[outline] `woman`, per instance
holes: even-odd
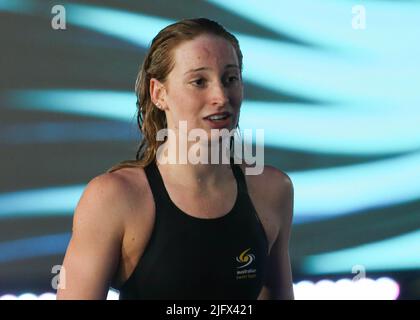
[[[136,82],[136,91],[138,99],[138,125],[144,137],[135,160],[122,162],[89,182],[75,210],[72,237],[65,256],[57,299],[105,299],[110,286],[120,290],[120,299],[294,299],[288,249],[293,211],[293,186],[289,176],[272,166],[265,166],[262,175],[244,175],[245,164],[173,163],[163,160],[179,143],[181,122],[187,123],[189,130],[202,129],[210,136],[204,145],[219,139],[213,135],[214,129],[236,129],[243,96],[242,69],[242,56],[237,39],[216,22],[201,18],[182,20],[165,28],[155,37],[145,58]],[[158,141],[157,135],[160,129],[169,129],[176,135],[168,135],[164,141]]]

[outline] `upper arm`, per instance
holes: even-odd
[[[294,191],[292,181],[288,175],[276,169],[276,172],[273,176],[275,180],[273,183],[275,184],[273,206],[275,211],[273,215],[275,219],[278,219],[279,229],[277,236],[273,244],[270,252],[268,272],[265,284],[269,290],[271,299],[294,299],[292,275],[289,253],[289,243],[291,231],[293,215],[294,197]]]
[[[105,174],[95,178],[88,183],[78,203],[74,214],[72,235],[60,273],[60,283],[56,299],[105,299],[107,295],[111,281],[118,267],[124,230],[121,215],[121,205],[124,186],[120,179],[111,174]]]

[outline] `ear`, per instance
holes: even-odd
[[[150,86],[149,90],[152,102],[160,109],[163,111],[167,109],[166,102],[165,104],[166,93],[166,89],[164,85],[160,81],[155,78],[151,78],[150,82]]]

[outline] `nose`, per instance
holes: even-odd
[[[211,104],[214,106],[225,106],[229,101],[227,90],[223,84],[219,80],[213,87],[211,93]]]

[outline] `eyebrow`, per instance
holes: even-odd
[[[198,67],[200,68],[192,69],[184,73],[184,75],[189,73],[203,70],[211,70],[211,68],[207,67]],[[239,69],[239,66],[235,64],[227,64],[225,67],[225,69],[230,68],[235,68]]]

